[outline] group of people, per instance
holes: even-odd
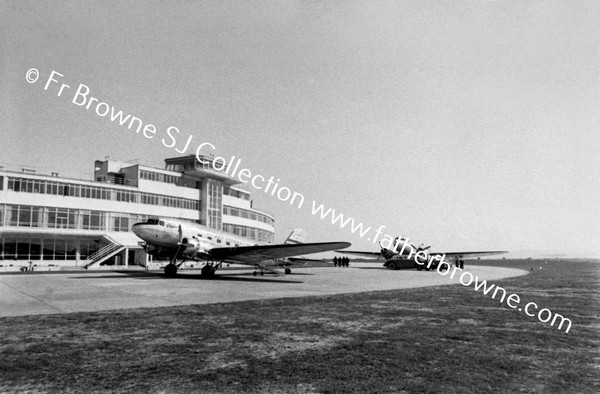
[[[334,264],[334,267],[349,267],[349,263],[350,261],[348,257],[339,257],[339,259],[336,255],[333,260]]]

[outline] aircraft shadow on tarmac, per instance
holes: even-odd
[[[167,277],[162,273],[158,272],[142,272],[120,271],[113,271],[118,274],[112,274],[97,276],[79,276],[69,278],[71,279],[123,279],[132,277],[137,279],[146,280],[156,279],[171,280],[187,279],[207,281],[221,281],[244,282],[252,282],[267,283],[271,282],[276,283],[295,283],[293,284],[303,283],[302,281],[298,280],[277,279],[276,277],[269,278],[269,276],[254,276],[250,273],[238,274],[229,274],[225,273],[216,275],[212,278],[206,278],[199,274],[180,274],[173,278]],[[309,274],[301,274],[304,275],[311,275]]]
[[[380,266],[375,266],[371,267],[353,267],[355,268],[363,270],[384,270],[382,269],[388,270],[384,268],[386,267]]]

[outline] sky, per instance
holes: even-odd
[[[278,178],[280,184],[306,197],[301,208],[246,185],[253,194],[254,207],[275,215],[277,241],[282,241],[295,226],[306,230],[310,242],[343,240],[354,243],[352,249],[378,251],[372,235],[382,225],[384,234],[404,236],[438,251],[481,250],[507,250],[516,253],[600,257],[600,3],[593,1],[161,1],[0,1],[0,136],[0,165],[16,165],[90,178],[95,159],[136,160],[141,164],[163,167],[165,158],[178,156],[188,137],[194,136],[186,154],[194,154],[199,144],[210,141],[217,149],[201,151],[228,158],[234,155],[254,174]],[[150,139],[72,101],[81,83],[90,88],[89,96],[155,126],[158,133]],[[364,237],[311,213],[313,201],[373,228]],[[178,127],[177,145],[170,149],[160,142],[169,127]],[[29,84],[26,78],[31,68],[39,70],[38,81]],[[44,90],[52,70],[64,75]],[[62,83],[70,86],[58,95]]]

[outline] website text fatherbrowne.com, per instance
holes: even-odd
[[[53,70],[46,79],[43,90],[63,99],[67,99],[73,104],[100,117],[106,118],[124,128],[141,135],[150,140],[160,140],[163,146],[181,154],[185,154],[195,147],[195,156],[200,163],[237,179],[242,183],[249,184],[254,188],[300,209],[305,209],[309,205],[311,214],[349,231],[375,244],[379,243],[382,248],[397,250],[394,240],[402,237],[395,238],[383,231],[386,226],[381,225],[373,232],[372,226],[367,226],[351,217],[327,207],[315,200],[305,205],[305,196],[282,185],[281,180],[272,175],[268,177],[253,173],[247,168],[241,168],[241,159],[232,156],[229,160],[219,156],[213,158],[212,162],[205,160],[203,150],[210,154],[217,150],[215,145],[205,141],[198,143],[192,134],[183,135],[177,127],[157,128],[154,124],[146,122],[130,113],[119,110],[109,103],[94,96],[88,86],[80,83],[72,90],[70,84],[65,83],[64,75]],[[568,323],[564,332],[569,332],[572,321],[545,308],[538,311],[538,305],[532,302],[527,303],[522,309],[520,298],[516,293],[508,296],[506,290],[493,284],[488,285],[486,280],[480,281],[479,278],[444,261],[445,255],[429,256],[428,262],[426,252],[410,250],[407,258],[413,257],[417,264],[429,267],[438,259],[437,273],[452,279],[460,271],[459,283],[467,287],[474,283],[474,291],[482,291],[484,295],[490,294],[494,300],[500,294],[500,303],[505,301],[509,307],[523,312],[529,316],[537,316],[539,321],[553,326],[558,322],[557,329],[562,329],[564,322]],[[32,68],[25,73],[26,81],[31,84],[36,83],[40,76],[39,70]]]

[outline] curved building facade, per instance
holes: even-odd
[[[273,216],[252,207],[251,193],[235,185],[239,182],[210,167],[211,158],[204,157],[201,164],[195,156],[165,159],[165,169],[110,160],[96,161],[93,180],[84,180],[61,177],[55,173],[44,175],[30,169],[12,170],[0,168],[0,270],[29,269],[33,267],[79,267],[94,268],[104,265],[147,265],[148,257],[140,246],[141,240],[130,231],[133,224],[154,217],[167,217],[188,220],[262,242],[273,242],[275,229]]]

